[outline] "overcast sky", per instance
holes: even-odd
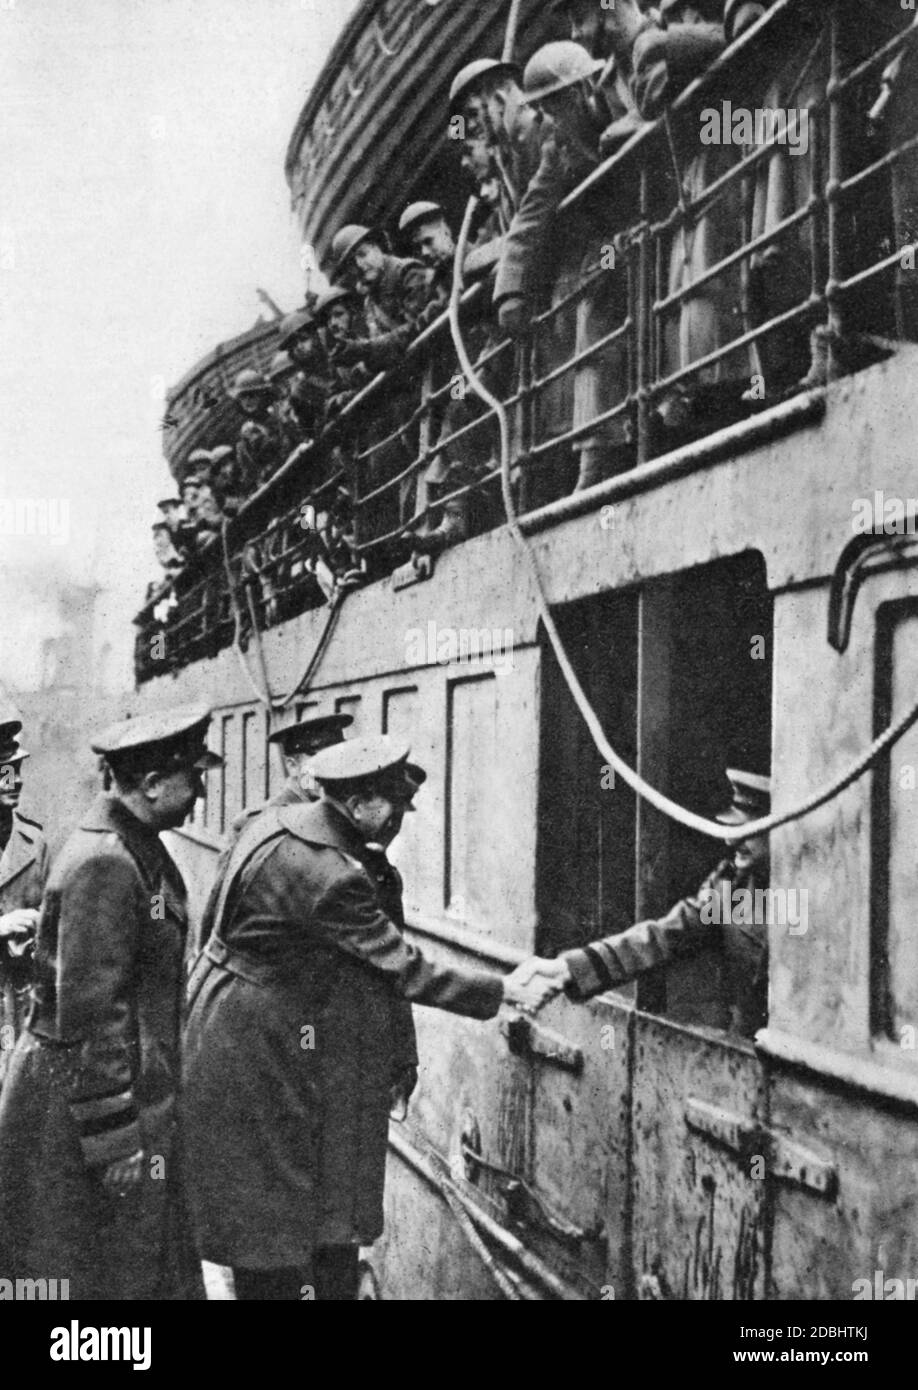
[[[0,500],[27,497],[57,504],[57,529],[68,538],[0,536],[0,663],[6,664],[29,629],[29,593],[51,569],[110,589],[111,640],[129,650],[132,633],[123,629],[155,570],[149,531],[158,498],[172,488],[160,449],[161,392],[218,342],[251,327],[259,312],[255,289],[263,286],[285,310],[303,298],[298,245],[283,168],[287,142],[303,102],[355,0],[0,0]]]

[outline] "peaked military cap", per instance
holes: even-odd
[[[21,732],[24,723],[17,708],[6,698],[0,693],[0,738],[10,735],[14,736]]]
[[[157,506],[164,514],[168,514],[169,510],[178,508],[182,505],[180,499],[176,497],[170,497],[157,502]]]
[[[226,461],[227,459],[235,456],[235,449],[230,445],[219,445],[210,454],[212,465],[217,467]]]
[[[197,448],[188,455],[186,462],[189,465],[198,465],[200,464],[209,465],[212,456],[208,450],[201,448]]]
[[[731,786],[731,805],[715,817],[721,824],[736,825],[762,818],[770,814],[771,798],[771,786],[769,778],[756,773],[743,770],[728,768],[725,773]]]
[[[234,399],[239,399],[241,396],[251,394],[272,393],[272,387],[259,372],[251,368],[245,368],[236,375],[233,387],[228,394]]]
[[[323,750],[313,760],[311,769],[316,780],[324,785],[329,784],[357,782],[372,786],[385,793],[391,789],[405,795],[406,789],[405,767],[410,753],[410,745],[385,734],[343,741]]]
[[[427,201],[418,201],[405,208],[399,220],[398,227],[399,232],[404,232],[418,224],[441,219],[445,217],[442,207],[438,203]]]
[[[12,764],[17,765],[30,755],[26,750],[22,749],[17,738],[9,733],[6,726],[0,726],[0,765],[7,766]]]
[[[90,740],[92,750],[118,766],[141,765],[150,766],[192,766],[203,770],[223,766],[223,759],[206,748],[206,735],[211,716],[210,710],[206,705],[196,704],[125,720],[111,726]]]
[[[345,714],[333,714],[305,719],[269,734],[268,742],[278,744],[284,753],[290,755],[297,753],[316,751],[343,742],[343,730],[353,724],[353,716]]]
[[[764,0],[764,3],[756,3],[756,0],[726,0],[723,16],[723,24],[729,42],[733,41],[760,19],[771,4],[771,0]],[[738,23],[742,17],[742,24]],[[741,15],[745,9],[746,13]]]
[[[511,76],[518,81],[520,76],[520,69],[516,64],[493,58],[481,58],[466,64],[453,78],[449,95],[449,106],[451,114],[465,95],[479,85],[483,78],[491,79],[498,75]]]

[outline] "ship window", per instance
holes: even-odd
[[[576,707],[549,646],[544,651],[541,709],[540,790],[538,818],[537,951],[546,956],[625,928],[633,921],[635,807],[633,794],[604,763]],[[598,718],[616,750],[633,765],[635,757],[638,601],[635,594],[604,595],[567,606],[554,614],[562,639]]]
[[[335,702],[335,712],[352,716],[354,721],[345,732],[345,737],[350,738],[360,737],[363,733],[368,732],[363,728],[362,715],[362,699],[360,695],[354,696],[339,697]]]
[[[771,751],[772,610],[763,560],[758,554],[744,554],[644,585],[640,592],[600,596],[570,606],[555,614],[570,657],[612,745],[646,780],[688,808],[711,816],[725,804],[729,790],[724,768],[735,766],[768,773]],[[723,847],[674,823],[639,800],[602,760],[559,672],[551,650],[546,650],[543,679],[538,876],[539,952],[546,955],[624,930],[635,921],[663,916],[680,898],[694,892],[723,856]],[[636,990],[640,1007],[688,1022],[719,1024],[724,1017],[718,966],[712,952],[641,976]]]
[[[872,827],[872,876],[871,991],[873,1032],[896,1043],[906,1058],[918,1056],[918,934],[915,930],[915,903],[918,896],[918,859],[914,850],[918,839],[918,729],[914,725],[895,745],[888,759],[881,761],[874,773]],[[876,732],[880,732],[913,702],[918,681],[918,602],[911,600],[881,607],[877,648],[877,688]]]
[[[762,556],[747,552],[649,585],[641,594],[639,708],[640,767],[645,778],[681,805],[711,817],[728,802],[730,789],[724,771],[731,766],[768,775],[771,763],[773,609]],[[694,893],[726,853],[725,846],[683,827],[642,803],[639,810],[636,898],[637,919],[662,917],[680,898]],[[721,1027],[726,1018],[721,954],[714,948],[642,976],[636,991],[640,1007],[683,1021]]]
[[[248,711],[243,715],[242,732],[243,747],[241,800],[244,807],[258,804],[264,800],[267,793],[266,784],[266,718],[265,713],[257,709]]]

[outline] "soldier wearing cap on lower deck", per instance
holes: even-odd
[[[211,451],[211,463],[208,478],[214,497],[223,515],[229,517],[236,516],[245,501],[245,492],[234,447],[227,445],[220,445]]]
[[[15,1041],[21,1032],[32,978],[32,952],[35,930],[49,869],[48,849],[40,823],[23,814],[18,808],[23,784],[22,763],[30,754],[21,747],[18,738],[21,722],[17,716],[0,724],[0,1089]]]
[[[719,989],[722,1026],[751,1038],[767,1022],[767,925],[755,894],[769,888],[769,840],[766,832],[731,845],[728,853],[694,894],[678,902],[662,920],[640,922],[619,934],[561,954],[554,960],[532,959],[523,969],[523,977],[553,980],[557,991],[565,989],[571,998],[579,1001],[631,980],[649,969],[696,954],[716,943],[720,949]],[[731,805],[716,818],[727,826],[751,823],[770,815],[770,783],[767,777],[747,771],[726,769],[732,792]]]
[[[190,1188],[201,1257],[234,1268],[237,1299],[302,1299],[310,1286],[316,1299],[355,1299],[358,1246],[373,1242],[383,1230],[382,1199],[393,1080],[400,1042],[393,1002],[405,999],[481,1019],[494,1017],[503,999],[531,1009],[551,992],[548,984],[518,989],[515,976],[435,965],[403,938],[391,898],[398,884],[377,885],[378,852],[393,842],[419,782],[407,772],[409,747],[385,736],[346,741],[319,754],[312,765],[323,796],[314,806],[271,808],[244,829],[222,876],[212,937],[191,973],[185,1036],[183,1106],[189,1153]]]
[[[205,746],[209,710],[195,706],[127,720],[92,740],[92,749],[103,757],[113,784],[109,794],[99,796],[57,858],[49,878],[37,930],[33,1003],[27,1025],[14,1050],[0,1101],[0,1249],[17,1275],[67,1279],[72,1299],[164,1299],[201,1296],[200,1270],[188,1237],[176,1103],[179,1075],[179,1020],[187,922],[184,884],[159,835],[182,824],[202,791],[201,771],[222,764]]]

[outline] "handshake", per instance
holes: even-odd
[[[526,1013],[534,1014],[550,1000],[560,993],[572,979],[569,967],[564,958],[550,959],[531,957],[516,967],[503,981],[505,1002]]]

